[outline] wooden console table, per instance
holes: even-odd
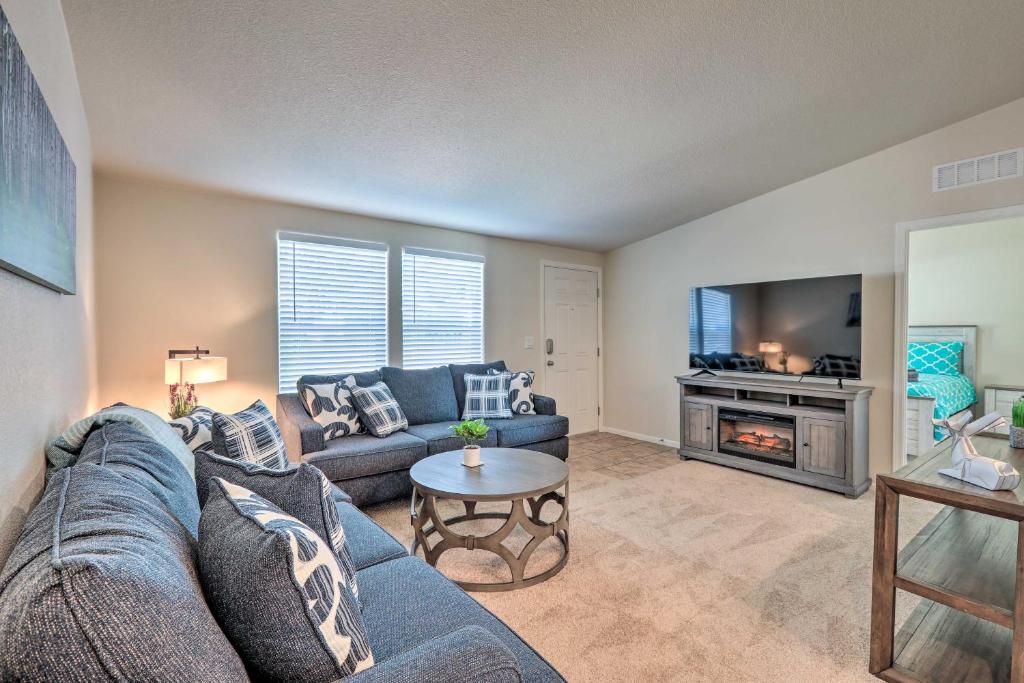
[[[760,377],[704,376],[676,376],[680,389],[680,446],[678,453],[684,459],[697,459],[842,493],[849,497],[858,497],[869,488],[868,465],[868,402],[873,388],[864,385],[842,387],[813,381],[803,382]],[[737,410],[787,421],[785,438],[792,440],[792,447],[784,460],[737,454],[723,438],[722,426]]]
[[[950,443],[946,442],[894,473],[877,475],[870,655],[870,672],[885,680],[900,683],[914,681],[1010,681],[1024,683],[1024,534],[1019,533],[1024,522],[1024,484],[1013,491],[991,491],[939,474],[938,470],[951,466]],[[908,496],[946,505],[899,554],[897,534],[900,496]],[[975,437],[974,442],[981,454],[1007,461],[1024,473],[1024,449],[1010,449],[1006,440],[990,437]],[[895,634],[895,601],[897,588],[924,597],[899,633]]]

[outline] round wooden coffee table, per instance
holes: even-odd
[[[569,552],[568,511],[568,466],[558,458],[536,451],[508,448],[483,448],[481,454],[482,465],[473,469],[462,465],[462,451],[451,451],[431,456],[414,464],[410,471],[412,481],[411,520],[416,535],[409,552],[414,555],[422,545],[425,560],[434,567],[442,553],[453,548],[488,551],[497,555],[508,565],[513,580],[507,582],[479,583],[456,581],[466,591],[505,591],[532,586],[556,575],[567,563]],[[524,576],[530,556],[544,540],[554,535],[561,543],[561,557],[554,566],[538,574]],[[500,529],[483,536],[457,533],[452,526],[478,519],[505,519]],[[438,499],[458,500],[464,504],[465,514],[442,519],[436,505]],[[503,544],[518,524],[531,537],[518,555]],[[476,505],[482,502],[510,502],[510,512],[476,512]],[[541,520],[541,510],[548,501],[555,501],[561,508],[557,519],[551,523]]]

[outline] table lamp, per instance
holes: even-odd
[[[192,350],[168,350],[168,358],[165,362],[165,384],[169,385],[170,415],[173,420],[193,412],[197,405],[195,384],[222,381],[227,379],[227,357],[211,356],[209,350],[201,350],[198,346]]]
[[[762,362],[766,370],[770,369],[767,363],[766,354],[771,353],[780,353],[782,350],[782,345],[778,342],[767,340],[759,342],[759,351],[761,354]]]

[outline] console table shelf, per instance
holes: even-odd
[[[1017,524],[1011,521],[948,506],[934,518],[899,555],[895,580],[897,588],[955,607],[1008,628],[1013,628],[1013,608],[1017,535]]]
[[[1013,491],[990,491],[937,473],[950,465],[950,445],[945,443],[895,473],[877,476],[870,671],[883,680],[898,682],[951,680],[964,681],[1010,681],[1024,683],[1024,589],[1024,536],[1019,532],[1024,521],[1024,485]],[[896,555],[899,497],[913,497],[947,505]],[[981,454],[1010,462],[1020,470],[1024,470],[1024,450],[1011,449],[1005,440],[985,436],[973,439]],[[924,597],[899,633],[894,635],[896,589]]]

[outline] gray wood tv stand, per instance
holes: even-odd
[[[701,377],[676,376],[680,389],[680,456],[728,466],[842,493],[854,499],[871,487],[868,472],[868,402],[873,388],[864,386],[841,387],[837,385],[755,377],[750,378],[729,376]]]

